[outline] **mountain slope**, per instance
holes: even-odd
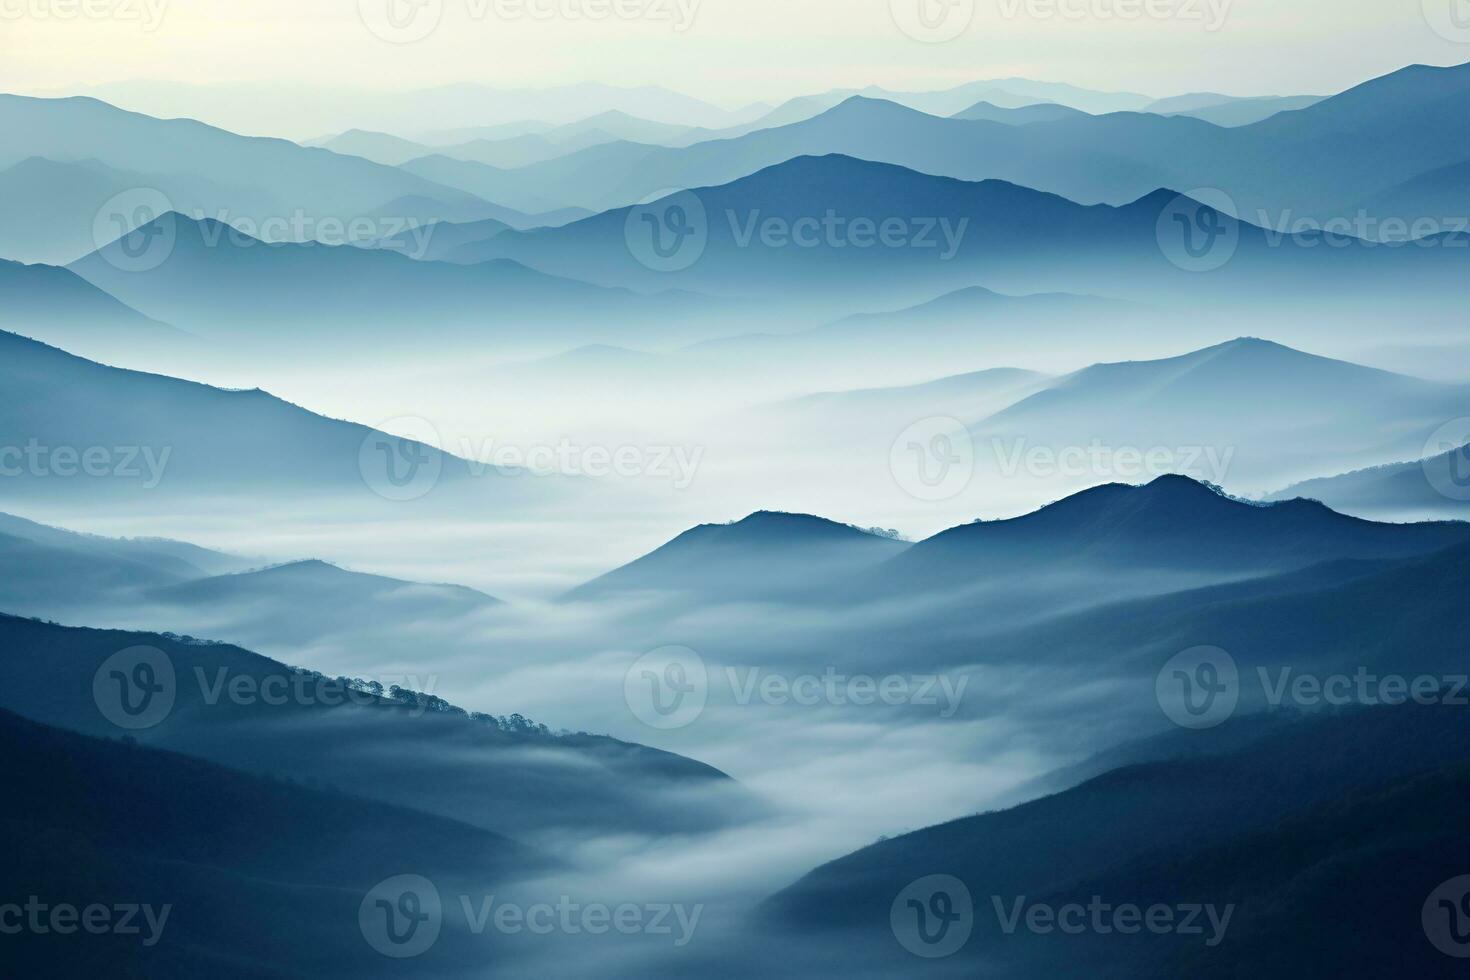
[[[698,526],[642,557],[570,592],[567,598],[581,600],[605,598],[622,593],[688,594],[713,602],[781,598],[822,591],[830,580],[872,566],[906,549],[907,543],[812,516],[761,512],[731,524]]]
[[[1234,486],[1280,485],[1282,475],[1312,473],[1343,462],[1391,459],[1423,446],[1429,434],[1470,407],[1470,387],[1436,383],[1308,354],[1262,340],[1244,338],[1170,359],[1096,365],[1064,378],[1044,390],[974,425],[981,438],[1002,446],[1084,447],[1099,441],[1104,447],[1131,447],[1139,453],[1163,446],[1177,457],[1186,446],[1214,450],[1223,472],[1191,471]],[[1193,453],[1201,468],[1208,462],[1201,453]]]
[[[305,968],[320,976],[380,976],[390,961],[369,947],[358,928],[357,905],[379,882],[409,867],[431,879],[452,877],[489,889],[555,866],[549,858],[499,835],[453,821],[267,775],[249,775],[170,752],[60,731],[0,710],[0,735],[6,747],[0,773],[10,791],[1,823],[9,840],[26,842],[0,868],[0,888],[12,895],[44,895],[47,903],[74,901],[80,907],[107,897],[152,905],[153,920],[137,915],[138,935],[84,930],[63,936],[28,931],[6,938],[6,966],[32,976],[77,976],[101,969],[108,977],[150,978],[194,975],[283,976]],[[428,960],[445,966],[486,961],[484,947],[472,950],[452,935]],[[259,942],[260,931],[269,931],[271,942]]]
[[[1293,496],[1319,500],[1336,510],[1383,519],[1424,519],[1428,517],[1461,517],[1470,510],[1470,491],[1466,477],[1470,470],[1470,444],[1417,461],[1397,463],[1304,481],[1271,495],[1271,499]]]
[[[244,559],[177,542],[143,538],[120,539],[82,534],[43,525],[6,514],[0,514],[0,609],[22,614],[55,617],[63,610],[74,612],[79,605],[111,601],[135,601],[139,589],[163,586],[243,568],[249,563]]]
[[[418,194],[439,201],[448,219],[457,208],[474,208],[475,197],[370,161],[276,139],[244,137],[188,119],[164,120],[122,110],[90,98],[43,99],[5,95],[0,96],[0,129],[14,136],[0,152],[0,168],[37,156],[64,164],[93,159],[114,170],[159,176],[142,185],[162,193],[176,208],[199,207],[212,216],[223,212],[237,218],[288,220],[299,213],[318,223],[330,217],[346,222],[394,199]],[[180,159],[188,159],[193,173],[203,175],[224,190],[210,194],[195,175],[176,178]],[[58,195],[49,206],[64,209],[67,201]],[[30,250],[23,250],[9,257],[28,258]]]
[[[117,693],[94,679],[113,655],[142,646],[160,652],[143,654],[174,697],[140,702],[150,714],[137,717],[156,724],[126,732],[146,746],[180,751],[234,768],[346,787],[370,799],[412,808],[529,841],[535,835],[694,831],[721,825],[751,812],[749,799],[718,771],[682,757],[600,736],[552,734],[517,717],[504,721],[471,718],[439,699],[390,692],[390,677],[381,679],[382,695],[361,691],[231,646],[191,642],[162,634],[73,629],[0,615],[0,642],[7,678],[0,705],[36,721],[99,736],[124,734],[109,718],[124,718]],[[402,676],[391,683],[410,687],[416,679]],[[683,796],[689,805],[671,805],[671,796]]]
[[[258,649],[283,650],[304,646],[332,633],[380,630],[386,635],[390,627],[412,622],[446,627],[501,604],[498,600],[465,587],[418,583],[348,571],[322,561],[302,561],[246,572],[199,578],[155,587],[139,597],[139,604],[154,606],[148,616],[195,635],[225,637]]]
[[[1434,816],[1470,793],[1470,748],[1449,706],[1360,711],[1272,726],[1245,747],[1208,758],[1161,762],[1119,769],[1068,791],[1006,811],[971,817],[888,840],[819,868],[766,903],[761,922],[785,935],[816,928],[827,943],[880,963],[913,963],[890,930],[890,907],[910,882],[927,874],[949,874],[966,884],[974,900],[973,931],[956,959],[1009,975],[1124,976],[1238,975],[1298,976],[1298,961],[1321,962],[1323,942],[1347,976],[1370,976],[1399,969],[1400,957],[1414,964],[1414,975],[1453,976],[1452,963],[1423,941],[1418,907],[1468,853]],[[1011,909],[1020,896],[1023,904],[1087,904],[1093,895],[1113,905],[1193,902],[1235,906],[1241,919],[1207,950],[1198,935],[1105,935],[1086,929],[1075,935],[1040,934],[1024,929],[1005,934],[997,908]],[[1352,916],[1319,916],[1333,890],[1375,897]],[[1381,893],[1372,884],[1386,865],[1394,865],[1396,886]],[[1281,916],[1310,919],[1312,929],[1292,929]],[[1374,921],[1376,929],[1359,932],[1362,921]],[[1382,943],[1383,928],[1399,939]]]
[[[419,262],[387,250],[313,244],[264,243],[213,220],[196,221],[167,214],[133,236],[112,243],[72,264],[71,271],[139,308],[206,335],[241,343],[266,337],[298,347],[338,349],[344,341],[402,343],[404,322],[429,323],[440,337],[498,339],[514,343],[550,343],[553,336],[589,339],[613,334],[627,321],[643,323],[656,333],[660,326],[678,326],[700,303],[689,297],[641,297],[535,272],[508,261],[471,268],[434,262]],[[130,267],[125,248],[145,234],[159,251],[142,270]],[[402,233],[413,246],[432,238],[436,225]],[[539,328],[531,338],[521,325],[534,315]]]
[[[0,307],[0,328],[49,344],[84,350],[98,357],[169,351],[175,353],[199,348],[198,339],[141,314],[67,269],[45,265],[24,265],[0,259],[0,291],[6,299]]]
[[[1023,517],[962,525],[918,543],[877,570],[881,580],[896,588],[974,587],[987,581],[1004,582],[1026,574],[1043,582],[1053,576],[1100,577],[1099,592],[1119,586],[1130,574],[1158,582],[1161,576],[1174,575],[1176,584],[1191,575],[1220,579],[1277,573],[1342,559],[1390,559],[1421,555],[1470,540],[1470,524],[1451,523],[1411,525],[1377,524],[1341,515],[1311,501],[1295,500],[1263,505],[1236,500],[1185,477],[1165,476],[1143,486],[1106,485],[1079,493]]]
[[[842,313],[910,305],[983,282],[1004,284],[1006,293],[1077,292],[1152,302],[1162,300],[1190,304],[1192,318],[1204,298],[1224,309],[1309,296],[1329,310],[1351,298],[1358,304],[1384,295],[1390,276],[1415,281],[1426,302],[1445,298],[1464,275],[1464,250],[1372,247],[1351,238],[1333,248],[1308,246],[1311,235],[1286,240],[1151,183],[1147,195],[1122,207],[1082,206],[1062,197],[995,180],[967,182],[840,155],[792,158],[731,183],[665,196],[649,204],[614,210],[557,228],[502,235],[452,253],[455,261],[513,260],[547,273],[646,290],[675,287],[722,296],[780,297],[785,303],[823,295],[843,301]],[[1202,276],[1165,234],[1185,219],[1220,223],[1231,249]],[[1063,124],[1010,125],[954,122],[958,125],[1029,131]],[[675,218],[680,234],[668,231]]]
[[[982,120],[1017,125],[1021,125],[1034,122],[1050,122],[1082,115],[1079,110],[1055,104],[1043,103],[1017,108],[1002,108],[988,102],[982,101],[966,109],[954,114],[950,118],[971,121]]]
[[[93,495],[184,494],[232,492],[244,493],[316,490],[367,494],[378,441],[450,482],[469,476],[468,463],[416,442],[383,435],[362,425],[324,418],[263,392],[226,390],[172,378],[104,366],[15,335],[0,333],[0,444],[17,447],[38,446],[38,454],[5,483],[10,494]],[[74,447],[78,460],[54,455],[59,447]],[[87,450],[101,451],[103,459],[86,463]]]
[[[1470,103],[1470,65],[1447,68],[1411,67],[1302,108],[1279,112],[1257,122],[1226,128],[1201,119],[1141,111],[1150,100],[1142,99],[1131,109],[1022,126],[936,117],[894,102],[854,96],[817,117],[724,140],[637,154],[600,147],[502,175],[476,191],[517,207],[519,200],[549,195],[564,203],[599,209],[624,206],[670,188],[723,184],[796,156],[838,153],[960,179],[1000,179],[1059,194],[1080,202],[1122,204],[1160,188],[1218,188],[1235,199],[1238,214],[1278,219],[1284,213],[1318,219],[1355,215],[1366,191],[1391,187],[1424,172],[1470,159],[1470,138],[1455,124]],[[1005,98],[976,90],[958,104],[927,103],[927,111],[958,112],[982,99],[1010,108]],[[1457,214],[1454,198],[1444,198],[1423,218]],[[1021,102],[1066,101],[1041,96]]]

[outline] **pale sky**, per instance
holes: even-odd
[[[658,84],[730,106],[833,88],[876,84],[897,88],[934,88],[980,78],[1014,75],[1162,96],[1200,89],[1242,94],[1328,93],[1413,62],[1448,64],[1470,62],[1470,8],[1466,0],[921,0],[936,5],[942,30],[969,25],[951,41],[923,44],[896,27],[893,4],[912,22],[913,0],[390,0],[425,3],[438,28],[414,43],[386,43],[365,27],[360,5],[381,21],[388,0],[0,0],[0,90],[34,92],[137,79],[213,82],[265,81],[401,89],[468,81],[515,88],[591,80],[623,85]],[[578,14],[582,3],[603,3],[625,14],[597,22]],[[515,4],[530,5],[547,16],[514,16]],[[1463,31],[1448,15],[1460,3]],[[1164,17],[1122,15],[1151,9]]]

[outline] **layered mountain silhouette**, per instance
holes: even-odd
[[[846,298],[848,313],[916,303],[976,284],[1004,282],[1008,292],[1079,292],[1148,301],[1170,300],[1196,307],[1208,295],[1210,309],[1245,306],[1254,309],[1269,298],[1320,296],[1328,306],[1382,296],[1391,276],[1408,276],[1418,282],[1424,300],[1443,300],[1463,273],[1462,250],[1375,246],[1349,237],[1330,247],[1318,237],[1283,238],[1153,183],[1149,193],[1122,207],[1083,206],[1065,198],[997,180],[967,182],[840,155],[793,158],[727,184],[667,196],[636,208],[620,208],[557,228],[503,235],[460,248],[449,257],[466,263],[508,258],[549,274],[648,290],[675,287],[716,295],[781,297],[787,304],[826,293]],[[1172,244],[1186,222],[1217,229],[1220,237],[1190,241],[1205,260],[1218,248],[1221,256],[1206,276],[1191,270],[1189,254]]]
[[[358,424],[326,418],[258,390],[227,390],[172,378],[105,366],[12,334],[0,333],[0,445],[15,447],[19,456],[5,460],[14,473],[5,480],[11,494],[78,495],[109,499],[149,494],[320,492],[368,494],[373,475],[389,476],[388,457],[397,454],[400,476],[428,469],[447,483],[471,477],[469,464],[436,448],[381,433]],[[76,458],[54,456],[69,446]],[[494,480],[477,481],[488,494]]]
[[[319,560],[307,560],[250,571],[196,579],[157,587],[140,596],[140,601],[160,607],[150,614],[193,634],[228,638],[258,648],[287,651],[336,633],[383,630],[408,622],[433,623],[440,628],[500,605],[500,600],[461,586],[415,583],[382,576],[353,572]]]
[[[330,218],[345,222],[395,199],[416,195],[438,200],[442,218],[454,217],[456,208],[473,212],[479,203],[473,196],[370,161],[276,139],[244,137],[188,119],[164,120],[122,110],[90,98],[45,99],[0,95],[0,127],[16,136],[0,154],[0,167],[9,167],[35,156],[58,162],[94,161],[114,170],[149,175],[148,182],[130,185],[162,192],[178,208],[201,207],[210,215],[226,214],[234,218],[289,220],[299,213],[317,223]],[[66,207],[68,184],[56,184],[55,207]],[[41,253],[23,249],[7,256],[24,259]],[[89,233],[93,224],[91,217],[71,234]],[[195,176],[173,177],[182,170],[207,176],[208,183]],[[37,230],[42,243],[55,240],[44,228]],[[189,160],[189,168],[180,168],[179,160]]]
[[[555,735],[517,716],[509,720],[475,719],[428,693],[394,694],[389,683],[361,693],[336,680],[302,672],[242,649],[157,634],[68,628],[30,620],[0,616],[0,644],[9,678],[0,705],[35,721],[102,737],[125,734],[100,710],[92,682],[112,655],[138,647],[153,648],[154,678],[172,676],[173,707],[153,727],[127,732],[145,746],[182,752],[242,770],[312,781],[528,841],[533,834],[631,832],[659,833],[708,829],[754,813],[753,803],[721,772],[682,757],[592,734]],[[670,794],[690,797],[694,806],[670,804]],[[140,703],[136,689],[128,696],[133,707]]]
[[[719,185],[795,156],[839,153],[960,179],[1002,179],[1062,195],[1084,203],[1126,204],[1160,187],[1221,189],[1234,197],[1242,215],[1254,217],[1257,209],[1319,219],[1355,214],[1366,188],[1390,188],[1427,171],[1470,160],[1470,143],[1447,132],[1452,119],[1463,112],[1469,66],[1441,68],[1413,66],[1305,107],[1278,111],[1248,125],[1223,126],[1188,116],[1112,110],[1028,126],[944,118],[889,101],[855,96],[814,118],[721,141],[635,154],[611,147],[596,147],[507,174],[499,184],[479,188],[494,199],[517,207],[523,198],[557,194],[562,202],[599,209],[622,206],[669,187]],[[949,116],[987,97],[979,91],[965,103],[928,107]],[[1446,198],[1431,212],[1411,217],[1441,217],[1455,213],[1453,198]],[[1340,158],[1350,145],[1350,161]]]
[[[1020,125],[1036,122],[1049,122],[1081,115],[1079,111],[1066,106],[1049,103],[1039,103],[1034,105],[1016,108],[1003,108],[986,101],[981,101],[966,109],[954,114],[950,118],[971,121],[989,121]]]
[[[729,525],[701,525],[683,534],[649,554],[572,591],[568,599],[599,599],[628,593],[687,594],[715,601],[733,601],[792,597],[829,588],[832,577],[845,577],[883,561],[908,547],[906,542],[808,515],[761,512]]]
[[[1434,977],[1455,975],[1453,961],[1426,943],[1418,911],[1456,863],[1470,857],[1439,817],[1470,793],[1470,750],[1451,707],[1407,706],[1263,725],[1243,747],[1202,756],[1176,737],[1178,759],[1119,768],[1068,791],[1009,810],[966,818],[885,841],[817,869],[764,904],[761,922],[788,938],[815,933],[830,955],[846,955],[870,970],[875,962],[903,966],[913,959],[896,941],[889,911],[912,881],[938,873],[960,879],[974,903],[962,926],[971,933],[956,959],[1012,976],[1081,971],[1090,976],[1229,976],[1248,966],[1252,975],[1291,978],[1326,961],[1355,976],[1403,970]],[[1234,914],[1208,947],[1209,925],[1194,933],[1044,932],[1003,927],[1018,901],[1024,906],[1210,903]],[[891,914],[895,924],[911,910],[901,906]]]
[[[684,533],[661,548],[572,592],[573,598],[595,598],[622,592],[663,593],[713,601],[756,597],[845,602],[870,600],[874,595],[913,596],[988,589],[1022,595],[1054,614],[1075,603],[1060,592],[1077,591],[1076,599],[1171,592],[1199,584],[1282,574],[1329,562],[1398,560],[1424,555],[1470,542],[1470,523],[1380,524],[1339,514],[1314,501],[1295,500],[1266,504],[1231,498],[1215,488],[1180,476],[1165,476],[1143,486],[1108,484],[1084,491],[1022,517],[961,525],[912,545],[808,515],[757,514],[731,525],[703,525]]]
[[[67,269],[40,264],[28,265],[0,260],[0,288],[6,300],[0,308],[0,328],[49,344],[86,351],[98,357],[175,353],[200,349],[201,341],[167,324],[141,314]]]
[[[12,791],[1,824],[12,839],[28,841],[0,870],[0,886],[11,895],[46,895],[48,904],[74,902],[79,909],[103,900],[150,905],[153,919],[138,911],[131,917],[136,931],[23,932],[6,938],[6,964],[29,975],[80,975],[97,970],[121,979],[218,973],[240,976],[282,975],[305,968],[320,976],[381,976],[389,960],[363,941],[357,908],[374,887],[408,867],[429,879],[469,881],[488,891],[559,865],[554,858],[484,829],[316,785],[244,772],[122,740],[77,735],[0,710],[0,731],[8,747],[0,771]],[[447,968],[504,956],[449,932],[427,960]]]
[[[1194,93],[1159,100],[1146,107],[1146,111],[1163,115],[1186,115],[1225,127],[1241,126],[1264,120],[1280,112],[1304,109],[1322,100],[1319,96],[1257,97],[1234,97],[1211,93]]]
[[[821,431],[840,432],[844,425],[854,427],[866,438],[889,440],[917,419],[932,417],[957,417],[985,411],[988,405],[1000,409],[1047,385],[1051,379],[1040,373],[1009,368],[994,368],[913,385],[819,393],[761,406],[760,413],[789,426],[799,426]]]
[[[1097,365],[1074,374],[975,424],[980,440],[1004,455],[1008,448],[1078,446],[1133,447],[1140,451],[1167,446],[1176,458],[1181,447],[1197,447],[1194,473],[1234,485],[1268,485],[1277,474],[1318,472],[1335,461],[1392,459],[1423,445],[1429,434],[1470,405],[1470,388],[1427,381],[1313,355],[1255,338],[1243,338],[1173,358]],[[1215,454],[1213,463],[1204,456],[1206,448]]]
[[[1461,446],[1415,461],[1395,463],[1304,481],[1279,492],[1271,497],[1297,496],[1317,499],[1340,511],[1385,519],[1419,519],[1436,516],[1460,516],[1470,510],[1470,446]]]
[[[443,336],[498,338],[512,345],[525,334],[519,329],[528,315],[537,317],[541,344],[553,337],[591,339],[616,330],[619,322],[637,321],[657,336],[660,322],[672,330],[702,306],[695,297],[670,295],[648,298],[539,273],[509,261],[473,267],[418,261],[386,250],[334,245],[262,242],[212,219],[197,221],[171,213],[72,264],[71,270],[111,294],[166,321],[220,340],[259,342],[262,336],[308,348],[337,348],[348,336],[355,342],[394,342],[404,322],[428,323]],[[439,225],[402,230],[394,237],[404,252],[428,246]],[[128,253],[140,249],[146,261],[141,269]]]
[[[15,613],[52,616],[59,610],[74,611],[78,606],[100,602],[135,602],[138,590],[175,584],[192,579],[243,569],[251,564],[245,559],[179,542],[145,538],[122,539],[75,533],[6,514],[0,514],[0,608]]]
[[[894,586],[917,590],[967,586],[1028,575],[1043,579],[1053,575],[1091,576],[1110,586],[1130,574],[1179,574],[1178,583],[1191,576],[1235,578],[1289,571],[1333,560],[1397,558],[1423,554],[1470,540],[1470,523],[1380,524],[1341,515],[1314,501],[1296,500],[1263,504],[1231,498],[1214,488],[1180,476],[1163,476],[1144,486],[1111,484],[1084,491],[1023,517],[962,525],[918,543],[880,570]]]

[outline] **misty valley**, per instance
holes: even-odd
[[[0,732],[8,854],[0,866],[0,976],[78,978],[1094,978],[1457,977],[1470,961],[1470,668],[1463,625],[1470,588],[1470,216],[1470,31],[1447,2],[1387,14],[1378,72],[1309,53],[1254,80],[1219,67],[1281,59],[1290,29],[1256,1],[1118,7],[891,0],[817,24],[757,0],[741,19],[703,3],[466,5],[378,0],[229,13],[178,1],[0,11],[0,155]],[[227,28],[249,44],[303,45],[356,66],[333,84],[269,57],[203,68]],[[1104,45],[1114,70],[1032,39],[1054,27]],[[1302,23],[1335,37],[1317,0],[1295,0]],[[658,85],[632,82],[652,50],[670,59]],[[1158,30],[1199,37],[1175,57],[1154,46]],[[1136,70],[1146,97],[1109,80]]]

